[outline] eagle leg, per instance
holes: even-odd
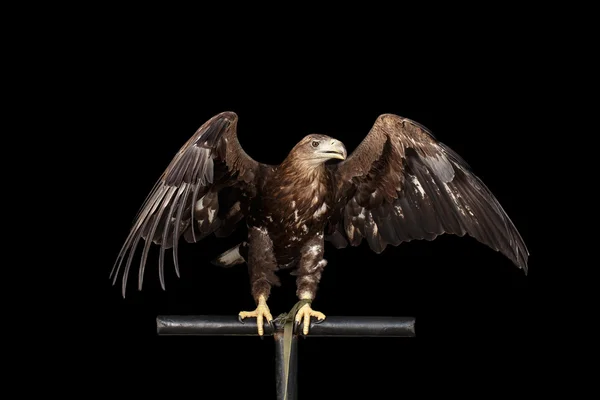
[[[263,337],[264,331],[263,320],[265,319],[269,324],[273,320],[272,316],[266,302],[272,286],[279,286],[280,282],[275,273],[277,269],[277,264],[273,250],[273,243],[265,230],[254,227],[249,231],[248,252],[248,265],[250,277],[251,291],[257,305],[256,310],[249,312],[243,311],[239,313],[239,320],[249,317],[257,317],[258,334]]]
[[[327,260],[323,259],[324,251],[324,242],[322,234],[318,234],[306,243],[302,250],[301,258],[297,269],[292,274],[297,276],[296,283],[297,289],[296,293],[300,301],[301,306],[296,314],[295,319],[296,323],[301,323],[303,320],[303,331],[304,335],[308,335],[311,317],[315,317],[320,321],[326,319],[323,313],[313,310],[310,305],[316,294],[323,270],[327,264]]]
[[[242,323],[244,319],[250,317],[256,317],[258,330],[258,334],[262,337],[264,333],[264,329],[263,320],[266,320],[271,325],[273,318],[269,308],[266,302],[266,296],[259,296],[257,308],[253,311],[241,311],[239,314],[239,318]]]

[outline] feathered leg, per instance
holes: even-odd
[[[270,293],[271,287],[280,285],[279,278],[274,274],[277,269],[277,264],[273,250],[273,244],[265,229],[251,228],[249,235],[248,262],[252,294],[258,307],[253,311],[243,311],[239,313],[240,320],[249,317],[257,317],[258,334],[262,336],[264,333],[263,321],[264,319],[270,324],[273,318],[268,307],[266,302]]]
[[[297,323],[303,322],[303,331],[304,335],[308,334],[310,323],[310,318],[315,317],[319,320],[325,319],[325,315],[320,312],[312,310],[310,304],[315,297],[322,272],[328,261],[323,259],[324,249],[324,242],[322,234],[318,234],[303,247],[300,261],[297,269],[293,274],[298,276],[296,281],[297,289],[297,296],[303,304],[298,311],[295,318]]]

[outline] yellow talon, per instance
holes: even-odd
[[[260,295],[259,302],[257,308],[253,311],[240,311],[239,316],[240,321],[246,318],[251,317],[256,317],[257,321],[258,335],[263,336],[264,332],[263,319],[266,319],[267,323],[271,323],[273,319],[268,306],[267,306],[265,297]]]
[[[301,323],[304,319],[303,334],[308,336],[310,324],[310,318],[313,317],[317,318],[317,320],[322,321],[327,317],[322,313],[311,309],[310,304],[306,304],[300,308],[296,315],[295,320],[297,323]]]

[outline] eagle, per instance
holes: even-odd
[[[295,321],[303,326],[303,334],[308,334],[311,316],[323,321],[326,315],[310,308],[327,262],[324,258],[324,241],[330,241],[336,249],[360,245],[364,238],[373,252],[380,253],[388,246],[419,239],[432,240],[441,234],[468,235],[505,256],[526,273],[529,253],[520,234],[493,194],[457,153],[436,139],[428,129],[413,120],[392,114],[380,114],[365,138],[349,156],[343,142],[322,134],[309,134],[297,143],[279,166],[260,163],[249,156],[240,145],[237,134],[238,115],[233,112],[223,112],[206,121],[178,151],[145,200],[118,255],[110,275],[113,286],[122,275],[122,294],[124,298],[135,251],[143,238],[144,242],[138,273],[138,290],[142,288],[145,267],[152,242],[159,246],[158,271],[161,287],[165,289],[164,272],[166,250],[171,249],[175,271],[179,278],[178,243],[182,236],[188,243],[195,243],[208,236],[227,237],[242,223],[247,227],[247,239],[212,260],[214,264],[225,267],[246,263],[256,310],[239,312],[240,320],[255,316],[259,336],[264,334],[264,322],[271,323],[273,317],[267,304],[271,288],[281,284],[276,272],[288,269],[296,278],[296,294],[299,299]]]

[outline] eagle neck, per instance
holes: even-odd
[[[321,207],[327,201],[328,195],[328,174],[324,164],[312,165],[307,165],[300,162],[295,163],[282,163],[277,173],[276,182],[272,187],[273,191],[271,195],[279,200],[282,211],[291,215],[297,216],[298,221],[309,221],[316,210]]]
[[[281,182],[285,185],[293,185],[296,189],[305,190],[317,189],[321,186],[326,184],[326,170],[324,164],[322,163],[316,165],[306,164],[299,162],[285,162],[280,165],[278,173]]]

